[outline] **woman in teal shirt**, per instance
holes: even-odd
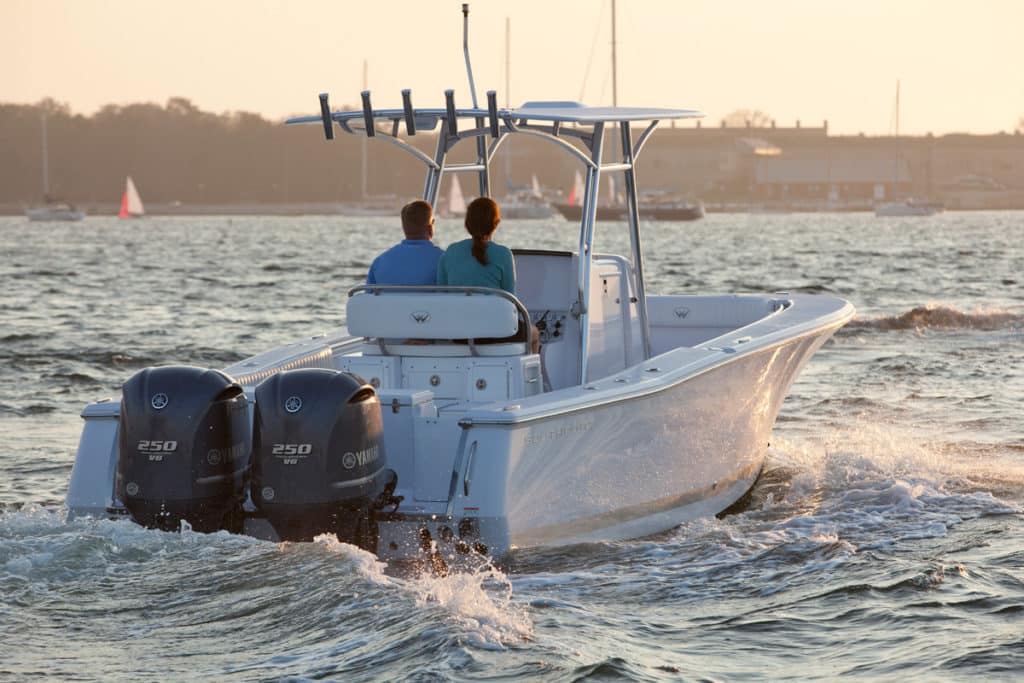
[[[464,225],[472,238],[451,244],[438,262],[437,285],[477,286],[501,289],[515,296],[515,266],[513,254],[509,248],[493,242],[493,236],[501,220],[499,207],[495,201],[487,197],[479,197],[468,205]],[[478,339],[478,343],[517,341],[526,339],[526,324],[531,321],[520,321],[520,330],[509,339]],[[539,337],[536,327],[532,326],[531,353],[539,353]]]
[[[437,285],[476,286],[498,288],[515,295],[515,265],[511,249],[493,242],[493,236],[501,220],[498,204],[488,197],[479,197],[468,205],[465,218],[465,226],[471,238],[450,245],[440,259],[437,272]]]

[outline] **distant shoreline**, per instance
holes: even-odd
[[[368,207],[353,203],[335,202],[310,202],[306,203],[249,203],[175,204],[146,203],[147,216],[345,216],[349,217],[398,216],[401,207],[397,203],[393,208],[378,206]],[[862,203],[826,204],[816,202],[779,201],[754,203],[738,202],[704,202],[706,213],[852,213],[873,211],[873,205]],[[987,206],[982,203],[957,206],[945,206],[946,211],[1011,211],[1024,210],[1024,197],[1020,201],[1002,202],[998,205]],[[113,203],[94,204],[84,203],[76,206],[86,212],[87,217],[103,216],[116,217],[120,205]],[[29,204],[0,203],[0,216],[23,216]]]
[[[398,215],[400,208],[376,210],[372,213],[361,211],[354,205],[338,202],[278,203],[227,203],[189,204],[146,202],[146,214],[152,216],[250,215],[269,215],[290,216],[313,215]],[[117,216],[120,204],[112,203],[80,203],[76,207],[86,212],[86,216]],[[23,215],[28,204],[7,204],[0,204],[0,215]]]

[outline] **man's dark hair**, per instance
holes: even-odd
[[[401,216],[403,231],[407,239],[423,239],[427,237],[432,218],[433,211],[430,203],[424,200],[416,200],[405,205],[401,211]]]

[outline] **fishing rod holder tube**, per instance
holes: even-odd
[[[416,126],[414,112],[411,100],[411,89],[403,89],[401,92],[403,104],[403,108],[407,134],[413,137],[416,133]]]
[[[452,136],[458,136],[458,131],[457,118],[454,100],[454,92],[451,88],[444,91],[447,119],[448,134]]]
[[[495,139],[500,138],[500,130],[497,109],[497,101],[496,92],[492,90],[487,92],[488,115],[491,137]]]
[[[374,118],[371,105],[370,94],[370,90],[365,90],[361,92],[363,117],[365,129],[365,133],[367,137],[375,137],[375,132]]]
[[[333,122],[329,105],[329,97],[328,93],[321,93],[319,96],[321,114],[321,118],[323,123],[325,138],[328,140],[334,140]]]

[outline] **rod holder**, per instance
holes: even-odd
[[[328,103],[329,97],[328,93],[321,93],[319,96],[322,124],[323,123],[325,137],[328,141],[334,139],[333,121],[331,117],[329,102]]]
[[[487,104],[491,138],[497,139],[500,135],[497,111],[497,105],[496,92],[491,90],[486,93],[487,97]]]
[[[411,100],[411,89],[403,89],[401,92],[403,104],[404,115],[406,126],[407,134],[411,136],[416,134],[415,120]]]
[[[454,91],[450,89],[444,91],[446,103],[448,130],[449,134],[453,136],[458,135],[458,129],[456,117],[454,98]]]
[[[373,137],[375,134],[375,128],[373,115],[370,98],[370,90],[365,90],[361,92],[363,116],[366,135],[368,137]]]

